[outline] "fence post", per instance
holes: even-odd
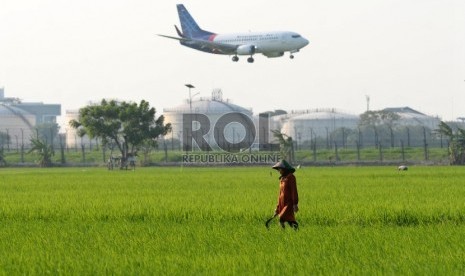
[[[428,146],[426,136],[426,129],[427,128],[423,127],[423,134],[424,138],[423,136],[424,146],[424,156],[426,162],[429,158],[428,157]]]
[[[382,145],[380,142],[378,147],[379,149],[379,156],[381,163],[383,160],[383,156]]]
[[[342,145],[345,150],[346,148],[346,140],[345,133],[345,129],[343,126],[342,131]]]
[[[405,162],[405,155],[404,144],[403,140],[399,141],[401,142],[401,149],[402,161]]]
[[[338,147],[336,142],[334,142],[335,152],[335,161],[339,161],[340,159],[339,158],[338,151]]]
[[[85,145],[83,144],[81,144],[82,156],[82,163],[85,163],[86,162],[85,151]]]
[[[167,145],[165,140],[163,140],[164,149],[165,157],[165,162],[168,162],[168,150]]]
[[[63,143],[61,134],[59,137],[60,141],[60,147],[61,159],[61,163],[64,164],[65,164],[64,146]]]
[[[24,163],[24,144],[22,144],[21,147],[21,163]]]
[[[316,162],[317,158],[316,143],[316,141],[312,141],[312,145],[313,157],[313,161]]]
[[[408,127],[406,128],[407,130],[407,146],[410,147],[411,146],[410,135],[410,131]]]
[[[326,131],[326,148],[329,149],[330,149],[329,134],[329,132],[328,127],[325,127]]]
[[[393,130],[391,126],[389,126],[390,133],[391,147],[392,148],[394,148],[395,144],[394,146],[394,134]]]
[[[10,139],[9,130],[7,127],[6,131],[7,147],[8,152],[10,152]]]
[[[63,143],[60,143],[60,147],[61,159],[61,163],[64,164],[66,163],[64,151],[64,147]]]

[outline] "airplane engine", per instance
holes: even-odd
[[[280,57],[284,55],[284,52],[270,52],[266,53],[263,53],[263,55],[267,56],[269,58]]]
[[[236,53],[239,55],[251,55],[255,54],[256,48],[254,45],[242,45],[237,48]]]

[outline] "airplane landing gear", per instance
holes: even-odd
[[[233,56],[232,59],[233,62],[237,62],[239,60],[238,56]]]
[[[252,56],[248,58],[247,61],[247,62],[252,63],[254,62],[254,58]]]

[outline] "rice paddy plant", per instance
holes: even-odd
[[[267,167],[201,168],[158,168],[141,168],[135,171],[108,171],[100,168],[0,169],[0,274],[77,274],[81,275],[110,274],[175,275],[212,274],[299,274],[463,274],[465,265],[463,240],[465,236],[464,167],[411,167],[408,171],[400,172],[392,167],[304,167],[296,171],[300,200],[297,217],[301,230],[281,229],[276,219],[268,231],[263,223],[274,212],[278,189],[278,174]]]

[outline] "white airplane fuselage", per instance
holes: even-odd
[[[275,31],[273,32],[254,32],[246,33],[224,34],[212,35],[212,41],[218,43],[234,45],[239,45],[237,52],[238,55],[251,55],[249,48],[242,46],[254,46],[254,53],[261,53],[270,57],[275,57],[282,56],[286,51],[295,52],[304,47],[310,42],[298,34],[293,32],[283,31],[284,32]],[[244,49],[241,51],[241,47]]]
[[[182,33],[176,25],[175,26],[178,37],[163,35],[159,36],[177,40],[184,46],[208,53],[227,55],[233,55],[232,59],[235,63],[239,60],[238,55],[249,55],[247,61],[251,63],[254,62],[253,54],[260,53],[270,58],[283,56],[285,52],[290,52],[290,58],[294,58],[293,53],[297,52],[302,48],[309,44],[309,41],[297,33],[288,31],[256,32],[225,34],[219,34],[201,29],[182,3],[177,5],[182,31]]]

